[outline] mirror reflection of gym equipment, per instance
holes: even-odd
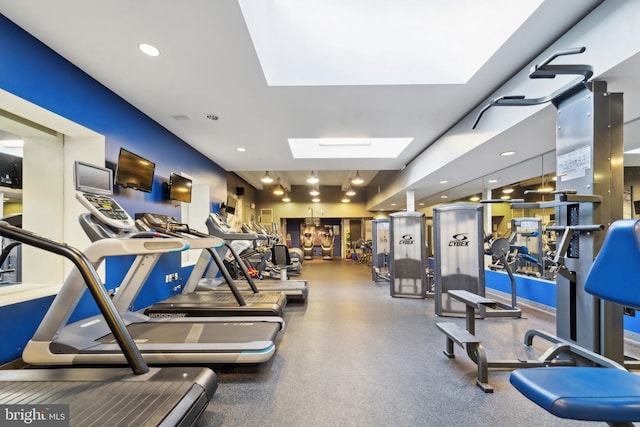
[[[524,342],[530,348],[536,336],[551,343],[551,347],[536,360],[488,361],[480,340],[475,336],[473,306],[487,303],[481,300],[467,301],[467,329],[463,330],[453,323],[439,323],[438,328],[445,333],[447,346],[444,354],[453,359],[453,343],[466,349],[468,355],[478,366],[477,385],[487,392],[493,391],[487,382],[489,368],[519,369],[511,375],[511,382],[526,396],[555,415],[568,418],[615,423],[638,418],[638,392],[622,385],[617,386],[610,384],[618,370],[637,366],[637,362],[629,362],[624,355],[622,306],[609,302],[617,287],[604,285],[613,267],[594,268],[610,262],[616,243],[609,243],[600,255],[607,261],[592,263],[602,245],[605,227],[622,217],[622,93],[608,93],[605,82],[589,82],[592,72],[589,65],[549,65],[556,57],[584,52],[584,48],[558,52],[532,70],[529,78],[552,78],[559,74],[579,75],[583,77],[544,98],[527,99],[523,96],[507,96],[493,99],[480,113],[473,127],[488,108],[494,105],[515,106],[537,105],[551,101],[558,110],[556,146],[558,179],[554,202],[513,202],[512,208],[555,208],[556,226],[546,228],[559,236],[555,259],[559,266],[556,282],[556,335],[533,329],[525,333]],[[559,365],[599,366],[618,369],[598,369],[598,376],[589,371],[557,368],[529,371],[520,369]],[[596,271],[598,284],[589,285],[590,274]],[[619,418],[621,411],[631,411],[631,418]],[[566,387],[584,381],[592,386]],[[624,305],[625,297],[613,298]],[[542,192],[532,191],[527,195],[538,196]],[[621,392],[628,397],[622,401],[618,398]],[[636,225],[629,234],[639,234]],[[633,257],[637,251],[637,240],[634,244]],[[563,402],[556,406],[547,402]]]

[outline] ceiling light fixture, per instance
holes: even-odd
[[[278,183],[276,187],[273,191],[273,193],[274,195],[281,196],[285,194],[285,190],[284,189],[280,183],[280,178],[278,178]]]
[[[442,180],[438,183],[443,184],[449,183],[448,182],[448,180]]]
[[[513,193],[514,189],[512,188],[506,188],[502,190],[502,193],[506,194],[510,194]]]
[[[497,183],[498,181],[498,179],[491,179],[486,182],[490,183]]]
[[[515,151],[507,151],[500,153],[500,156],[506,157],[507,156],[511,156],[515,154]]]
[[[286,202],[287,203],[291,201],[290,197],[289,197],[288,193],[285,193],[284,197],[282,198],[282,202]]]
[[[345,197],[342,198],[341,202],[344,203],[349,203],[350,201],[350,199],[349,198],[345,196]]]
[[[356,195],[356,192],[349,186],[345,194],[346,194],[346,196],[352,197]]]
[[[155,47],[149,44],[145,43],[139,43],[138,47],[142,52],[149,56],[156,57],[160,55],[160,50]]]
[[[316,184],[319,182],[319,178],[317,176],[314,172],[315,171],[311,171],[311,173],[308,179],[307,178],[307,183],[312,184]]]
[[[442,200],[443,199],[447,199],[448,197],[448,195],[441,195]]]
[[[504,195],[499,198],[502,200],[509,200],[510,198],[510,196],[508,195]]]
[[[244,152],[247,150],[243,147],[238,147],[237,150],[239,152]]]
[[[476,202],[480,200],[480,197],[478,196],[472,196],[470,199],[470,201]]]
[[[352,184],[356,185],[360,185],[364,183],[364,181],[359,175],[359,171],[356,171],[356,175],[355,176],[351,181]]]
[[[309,194],[312,196],[318,196],[320,193],[318,188],[314,187],[310,190]]]
[[[266,184],[270,184],[274,182],[273,178],[269,175],[268,171],[266,171],[264,176],[261,179],[262,182]]]
[[[320,201],[321,200],[317,197],[313,197],[311,201],[314,203],[319,203]]]

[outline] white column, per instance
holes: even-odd
[[[409,212],[414,212],[415,210],[415,190],[409,188],[406,192],[406,203],[407,207],[406,211]]]
[[[492,235],[492,204],[487,202],[484,206],[484,230],[487,235]],[[484,188],[483,191],[483,199],[490,200],[492,196],[491,188]]]

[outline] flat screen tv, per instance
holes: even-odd
[[[102,167],[79,161],[75,161],[74,166],[74,180],[76,190],[86,193],[104,195],[113,195],[113,183],[112,172],[110,169]]]
[[[232,197],[228,197],[227,201],[226,212],[229,214],[235,214],[237,203],[236,199]]]
[[[189,179],[175,173],[171,173],[170,177],[169,188],[169,199],[189,203],[191,202],[192,186],[192,180]]]
[[[115,183],[121,186],[135,189],[147,192],[151,192],[152,188],[155,166],[156,164],[121,147],[119,154],[115,179]]]

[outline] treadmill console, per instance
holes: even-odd
[[[232,229],[224,219],[217,213],[210,213],[210,216],[214,223],[220,230],[221,232],[226,233],[236,233],[236,231]]]
[[[84,193],[76,193],[76,197],[90,212],[98,220],[109,226],[119,229],[135,229],[135,222],[127,213],[114,199],[107,195],[103,195]]]
[[[140,220],[149,227],[158,231],[180,232],[182,231],[189,232],[189,228],[188,225],[181,223],[174,217],[168,215],[148,213],[142,213],[140,214],[136,214],[136,218]]]

